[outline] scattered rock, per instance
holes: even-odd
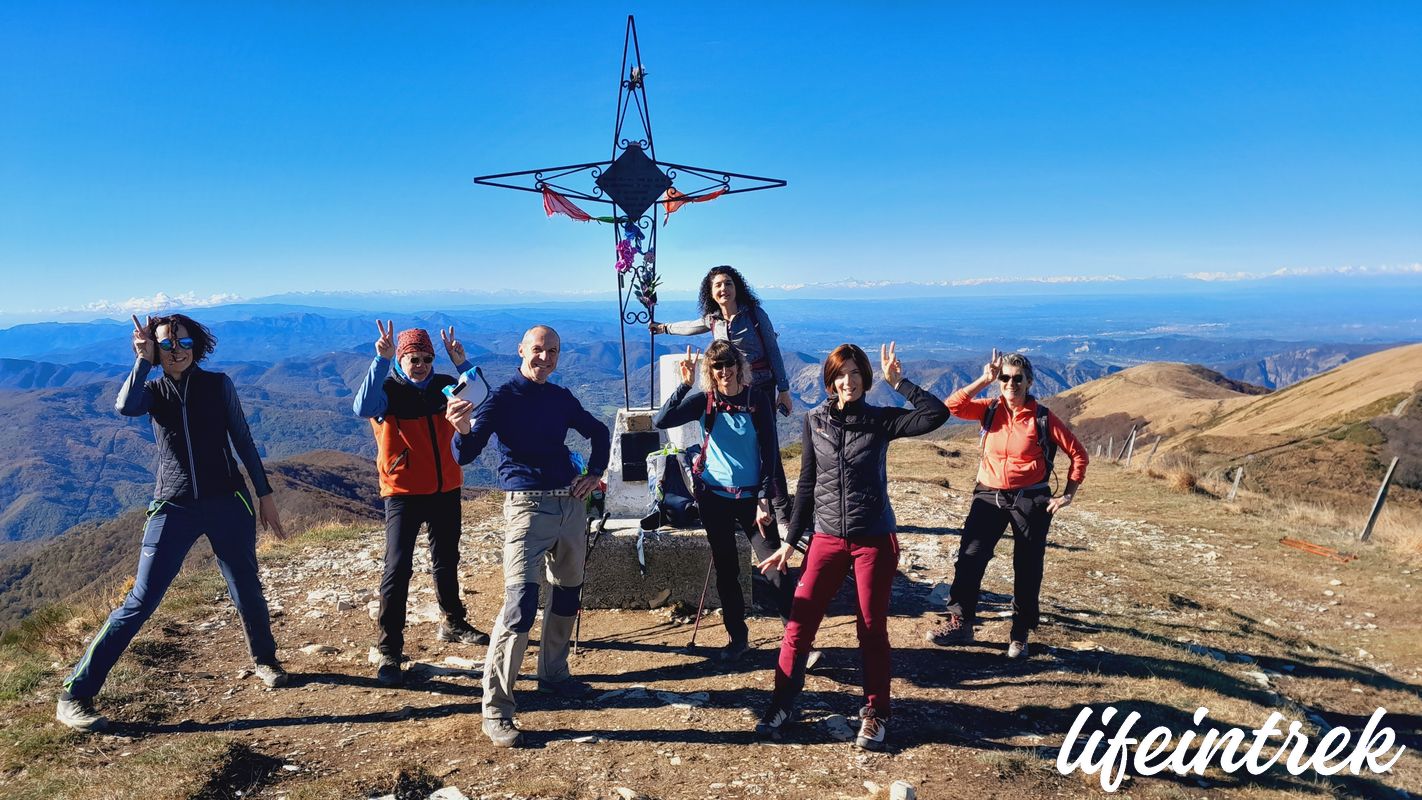
[[[378,621],[379,616],[380,604],[378,600],[372,600],[367,603],[367,608],[368,614],[373,621]]]
[[[434,623],[439,621],[443,616],[436,602],[426,602],[416,606],[409,611],[407,619],[409,624],[422,623]]]
[[[649,608],[658,608],[666,604],[670,597],[671,593],[670,588],[665,588],[648,600]]]
[[[849,741],[855,738],[855,731],[845,716],[840,714],[832,714],[824,719],[822,723],[832,737],[839,741]]]
[[[457,788],[452,786],[446,786],[430,794],[428,800],[470,800],[467,796]]]
[[[594,744],[599,742],[601,740],[595,735],[585,735],[571,739],[571,742],[583,744]]]
[[[905,781],[897,780],[890,786],[889,795],[890,800],[916,800],[916,791],[913,785]]]
[[[1344,583],[1338,579],[1333,579],[1328,582],[1330,586],[1340,586]]]
[[[1270,684],[1268,675],[1263,672],[1251,671],[1242,674],[1247,678],[1258,685],[1264,688],[1268,688]]]
[[[474,671],[482,671],[483,662],[474,659],[458,656],[447,656],[443,659],[443,663],[455,668]]]
[[[300,648],[300,652],[307,655],[332,655],[341,652],[338,648],[329,645],[317,644],[312,644]]]
[[[630,788],[622,786],[616,786],[613,791],[623,800],[643,800],[644,795]],[[712,788],[715,788],[714,783]]]

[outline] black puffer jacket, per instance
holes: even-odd
[[[125,416],[150,415],[157,448],[155,500],[196,499],[246,491],[246,484],[234,458],[234,449],[247,469],[258,498],[273,493],[232,382],[224,373],[207,371],[196,365],[189,367],[177,381],[162,373],[156,381],[145,380],[155,365],[139,357],[117,396],[116,409]]]
[[[840,410],[832,396],[804,417],[801,464],[788,540],[792,547],[812,525],[813,532],[839,537],[886,535],[895,531],[896,522],[887,494],[886,456],[890,440],[932,432],[948,419],[949,413],[943,401],[904,378],[896,389],[914,405],[913,409],[872,406],[860,400]]]

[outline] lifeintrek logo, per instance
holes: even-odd
[[[1063,776],[1080,769],[1085,775],[1100,774],[1100,784],[1107,793],[1117,791],[1129,768],[1134,775],[1151,776],[1168,770],[1180,776],[1202,775],[1213,762],[1230,775],[1242,770],[1258,776],[1282,761],[1285,770],[1296,776],[1311,770],[1326,777],[1347,769],[1356,776],[1365,768],[1376,774],[1387,772],[1407,748],[1399,745],[1393,753],[1396,736],[1393,728],[1381,726],[1387,709],[1377,708],[1355,741],[1347,727],[1334,727],[1312,741],[1302,731],[1303,723],[1289,720],[1286,731],[1278,727],[1286,721],[1284,715],[1274,711],[1260,727],[1247,732],[1235,726],[1222,731],[1214,727],[1200,736],[1189,730],[1178,737],[1168,726],[1157,726],[1141,736],[1131,735],[1142,716],[1135,711],[1125,715],[1114,735],[1107,739],[1105,730],[1094,730],[1078,748],[1078,742],[1095,711],[1090,705],[1079,712],[1058,753],[1056,767]],[[1100,726],[1109,726],[1119,712],[1110,705],[1099,714]],[[1192,718],[1198,728],[1208,716],[1209,708],[1199,707]],[[1278,744],[1272,755],[1266,758],[1263,751],[1272,744]]]

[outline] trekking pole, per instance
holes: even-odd
[[[708,566],[698,607],[693,632],[688,648],[694,648],[705,603],[709,587],[709,579],[712,571],[713,563],[713,559],[708,556]]]
[[[610,517],[610,512],[604,512],[596,524],[592,524],[592,517],[588,518],[588,529],[585,534],[588,540],[584,563],[584,573],[586,573],[586,568],[592,552],[597,542],[605,531],[605,527]],[[577,656],[580,652],[580,631],[582,607],[581,601],[575,620],[575,627],[572,653]]]

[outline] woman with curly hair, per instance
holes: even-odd
[[[225,373],[206,371],[198,365],[215,349],[216,339],[207,328],[181,313],[149,318],[144,326],[133,316],[134,367],[119,391],[115,408],[126,417],[149,416],[158,448],[157,483],[142,536],[136,578],[123,604],[109,616],[64,684],[55,715],[60,722],[79,731],[101,730],[108,721],[94,710],[93,701],[114,664],[157,607],[199,536],[207,537],[242,623],[254,666],[252,674],[270,688],[286,685],[288,676],[277,661],[268,608],[259,579],[256,551],[256,522],[285,538],[269,482],[231,379]],[[256,507],[236,463],[240,457],[256,491]],[[158,380],[146,380],[154,365],[162,368]]]
[[[671,323],[649,322],[651,333],[678,335],[698,335],[711,332],[715,340],[727,340],[736,346],[750,364],[752,389],[765,397],[766,403],[789,415],[791,404],[788,377],[778,343],[776,330],[761,303],[738,270],[728,264],[711,268],[701,282],[699,293],[700,319]],[[772,479],[776,490],[775,501],[776,515],[783,526],[789,522],[790,508],[784,473],[777,458]]]

